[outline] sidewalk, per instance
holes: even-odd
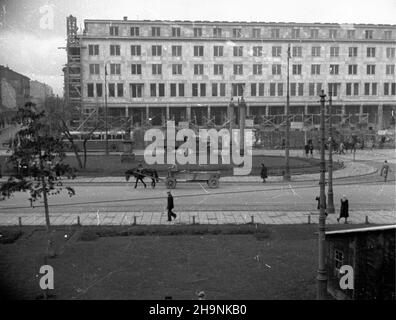
[[[317,211],[308,212],[304,211],[293,212],[289,211],[264,211],[260,212],[254,211],[194,211],[190,212],[177,212],[177,219],[171,222],[167,221],[167,212],[93,212],[70,214],[59,213],[50,215],[51,225],[74,225],[80,220],[81,225],[132,225],[136,223],[136,225],[181,225],[197,223],[198,224],[244,224],[248,223],[271,224],[306,224],[308,223],[317,224],[319,216]],[[351,211],[348,221],[351,224],[364,224],[367,216],[369,224],[396,224],[396,214],[392,211]],[[0,213],[0,225],[5,226],[15,226],[19,224],[19,218],[20,216],[22,225],[35,226],[45,226],[44,214],[28,214]],[[326,221],[327,224],[337,224],[338,213],[329,215]]]

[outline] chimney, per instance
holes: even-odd
[[[124,21],[127,21],[128,19],[127,15],[126,17],[125,15],[123,18]]]

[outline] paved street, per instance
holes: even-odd
[[[180,183],[172,193],[175,199],[175,211],[179,216],[175,223],[192,223],[194,217],[196,223],[250,223],[252,214],[256,223],[307,223],[310,214],[312,223],[318,222],[315,197],[319,194],[318,174],[310,174],[294,176],[292,182],[284,184],[279,177],[271,177],[266,184],[261,183],[259,177],[228,177],[223,179],[219,189],[208,189],[205,183]],[[66,193],[50,197],[50,211],[53,224],[75,224],[79,215],[82,224],[123,224],[132,224],[135,216],[138,224],[158,224],[167,223],[165,211],[167,190],[161,182],[155,189],[144,189],[140,183],[137,189],[133,188],[134,183],[127,182],[121,177],[88,178],[80,177],[70,183],[74,184],[76,195],[70,198]],[[340,197],[344,194],[350,199],[351,223],[364,223],[367,215],[371,223],[396,223],[395,200],[394,167],[389,181],[385,184],[377,172],[385,158],[394,163],[394,150],[376,150],[373,152],[365,151],[357,153],[353,163],[351,155],[335,155],[335,160],[345,161],[345,168],[335,172],[334,191],[334,199],[336,214],[329,217],[328,223],[337,223],[334,217],[338,215]],[[11,198],[0,202],[0,225],[18,224],[18,217],[22,218],[23,224],[44,224],[42,203],[36,203],[34,208],[30,207],[27,194],[19,193]],[[283,152],[279,151],[266,151],[267,154]]]

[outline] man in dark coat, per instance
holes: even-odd
[[[349,204],[348,200],[344,194],[341,200],[340,214],[339,218],[337,218],[338,223],[340,219],[343,218],[345,219],[345,222],[343,223],[347,224],[348,223],[347,220],[349,216]]]
[[[168,192],[167,206],[168,216],[168,221],[169,221],[173,220],[171,218],[173,217],[175,220],[177,216],[172,210],[174,208],[174,204],[173,197],[169,191]]]
[[[260,175],[263,180],[263,183],[267,182],[266,181],[267,176],[268,178],[268,171],[264,164],[265,163],[261,163],[261,173]]]
[[[307,159],[308,157],[309,152],[310,148],[310,147],[307,143],[304,147],[305,151],[305,155]]]
[[[385,160],[383,167],[382,167],[380,172],[380,176],[383,176],[384,178],[384,182],[388,182],[387,181],[388,172],[390,171],[389,166],[387,162],[387,160]]]

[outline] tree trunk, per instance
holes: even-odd
[[[49,210],[47,193],[45,177],[42,175],[41,179],[43,190],[43,197],[45,213],[46,228],[47,236],[47,247],[46,256],[49,257],[54,257],[55,255],[55,250],[53,246],[50,221]]]
[[[86,143],[87,145],[87,140],[84,140],[83,143],[83,150],[84,154],[83,159],[83,166],[84,170],[86,168],[87,156],[87,148]]]
[[[77,147],[74,143],[75,142],[71,142],[72,144],[73,152],[75,153],[76,159],[78,163],[79,168],[81,169],[83,168],[83,164],[82,163],[81,158],[78,152]],[[84,167],[85,169],[85,166]]]

